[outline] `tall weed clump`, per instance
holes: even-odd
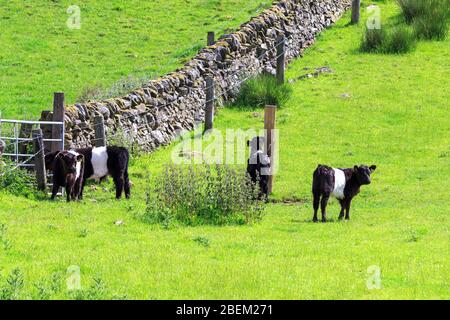
[[[382,28],[376,29],[378,28],[372,29],[366,28],[366,30],[362,40],[361,47],[361,51],[366,52],[376,52],[380,51],[380,48],[382,48],[386,42],[387,38],[387,34],[384,28]]]
[[[8,159],[4,158],[0,160],[0,191],[5,191],[11,194],[18,196],[24,196],[28,198],[34,198],[38,195],[37,188],[37,184],[35,175],[31,172],[23,169],[17,168],[15,163]]]
[[[119,97],[128,93],[136,89],[141,87],[147,83],[154,78],[154,75],[139,77],[131,75],[121,79],[108,88],[106,88],[100,85],[93,85],[85,87],[80,95],[76,99],[76,103],[86,103],[92,100],[100,100]]]
[[[382,50],[384,53],[401,54],[406,53],[411,51],[415,48],[416,44],[414,33],[409,27],[405,26],[398,26],[388,31],[388,36],[385,40],[384,44],[382,46]]]
[[[424,11],[426,10],[427,0],[397,0],[397,2],[401,9],[406,22],[410,24],[416,18],[423,14]]]
[[[267,105],[276,105],[280,107],[285,105],[292,93],[292,88],[287,84],[279,84],[277,80],[274,76],[264,74],[250,79],[243,83],[240,89],[236,100],[233,105],[239,108],[254,108],[263,107]]]
[[[384,28],[376,29],[371,29],[367,28],[361,44],[361,51],[366,52],[374,53],[397,54],[403,54],[411,51],[416,47],[416,42],[413,31],[408,26],[399,26],[389,29]]]
[[[12,270],[10,274],[5,278],[1,277],[0,273],[0,300],[16,300],[20,298],[21,293],[24,286],[24,275],[20,269],[17,268]]]
[[[436,4],[430,7],[420,16],[416,18],[413,22],[413,26],[415,30],[416,36],[421,39],[430,40],[443,40],[447,37],[448,31],[448,25],[450,14],[450,4],[448,0],[446,5],[444,5],[444,1],[436,1],[429,1],[432,2],[436,2]]]
[[[127,148],[132,156],[131,161],[136,158],[142,155],[144,151],[142,147],[136,139],[135,139],[120,126],[118,126],[115,132],[108,131],[107,135],[107,139],[108,145],[110,145]]]
[[[443,40],[447,37],[448,31],[448,24],[450,16],[450,0],[397,0],[398,3],[402,11],[406,23],[411,24],[414,28],[416,37],[420,39],[431,40]]]
[[[162,224],[166,228],[177,222],[188,225],[199,225],[206,224],[215,225],[238,224],[249,224],[262,220],[265,203],[258,199],[259,192],[245,172],[241,172],[225,165],[208,166],[210,165],[184,166],[168,165],[158,177],[150,184],[147,194],[147,201],[146,210],[142,218],[145,222]]]
[[[398,54],[410,52],[415,48],[417,39],[432,40],[443,40],[447,37],[448,31],[448,25],[450,18],[450,0],[396,0],[401,9],[404,20],[398,25],[389,25],[385,26],[381,29],[372,29],[366,28],[361,44],[360,48],[362,52],[383,53],[391,53]]]

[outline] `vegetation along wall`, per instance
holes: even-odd
[[[192,130],[204,117],[205,91],[205,77],[209,75],[215,78],[216,105],[232,99],[236,94],[241,80],[264,72],[275,73],[276,61],[276,40],[279,35],[286,36],[286,63],[299,56],[305,48],[314,43],[316,35],[336,21],[351,6],[351,0],[284,0],[278,2],[247,23],[243,24],[235,33],[223,35],[214,45],[204,48],[191,60],[180,69],[148,83],[123,97],[66,106],[66,147],[81,147],[93,145],[94,133],[94,117],[99,114],[104,115],[107,133],[115,132],[119,129],[148,151],[169,143],[176,137],[180,130]],[[52,114],[48,112],[42,112],[42,120],[51,120]]]

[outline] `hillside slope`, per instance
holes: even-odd
[[[84,0],[76,2],[80,10],[80,28],[76,29],[76,24],[67,24],[68,20],[72,21],[77,11],[66,12],[73,3],[67,0],[57,1],[38,0],[28,4],[19,0],[3,1],[0,8],[0,109],[3,117],[37,118],[42,110],[47,109],[52,105],[52,96],[54,91],[62,91],[66,93],[67,103],[74,103],[77,97],[81,96],[86,88],[94,89],[100,87],[109,88],[118,81],[129,76],[147,79],[173,71],[206,44],[206,31],[215,31],[219,36],[229,28],[234,29],[271,3],[258,0],[231,0],[209,1],[201,0],[183,1],[179,0],[165,1],[161,0],[143,1],[134,0],[128,1],[111,0],[91,1]]]
[[[131,167],[131,179],[134,183],[132,201],[112,201],[111,183],[86,192],[86,200],[77,204],[29,200],[0,193],[0,221],[8,228],[1,238],[10,241],[10,248],[0,248],[0,286],[6,286],[5,278],[17,267],[24,276],[24,288],[17,292],[21,298],[108,298],[183,299],[449,299],[449,222],[450,200],[448,196],[450,167],[450,117],[447,68],[450,51],[449,42],[421,42],[414,53],[402,55],[361,54],[358,49],[363,26],[348,26],[349,13],[338,24],[324,33],[315,45],[289,67],[288,78],[293,79],[316,67],[329,66],[335,73],[293,83],[294,94],[286,107],[278,111],[278,127],[280,131],[280,170],[275,179],[274,198],[263,221],[253,226],[201,227],[178,227],[167,230],[160,226],[148,225],[135,217],[145,210],[146,185],[172,158],[173,146],[134,160]],[[310,188],[312,173],[318,163],[347,167],[362,163],[379,165],[371,185],[365,187],[355,201],[350,222],[336,222],[339,209],[335,201],[329,207],[330,224],[311,223],[312,214]],[[262,110],[220,109],[216,121],[216,128],[262,128]],[[80,267],[82,291],[68,293],[64,287],[71,266]],[[392,1],[380,4],[384,19],[393,19],[400,13]],[[366,287],[375,267],[381,271],[381,289],[371,290]],[[56,281],[62,288],[45,296],[39,288],[49,288]],[[119,226],[113,223],[119,219],[125,223]]]

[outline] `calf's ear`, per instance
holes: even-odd
[[[371,167],[369,168],[371,172],[375,171],[377,167],[376,165],[371,165],[373,166],[369,166]]]
[[[45,161],[48,162],[52,162],[60,151],[56,151],[45,155]]]
[[[354,172],[357,172],[359,167],[356,165],[354,167]]]

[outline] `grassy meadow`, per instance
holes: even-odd
[[[82,0],[76,2],[80,11],[80,29],[74,28],[78,19],[73,20],[76,11],[66,12],[73,3],[67,0],[26,2],[19,0],[2,1],[0,8],[0,103],[0,108],[3,117],[24,119],[37,118],[42,110],[48,109],[52,106],[53,92],[60,91],[65,92],[67,103],[75,103],[87,89],[94,90],[98,88],[106,90],[122,79],[133,78],[137,81],[154,78],[174,70],[179,67],[200,48],[206,44],[206,35],[208,31],[215,31],[218,36],[234,29],[269,5],[271,1],[255,0],[209,0],[171,1],[155,0],[149,1],[131,0],[127,1],[113,0],[90,1]]]
[[[350,13],[322,34],[315,45],[288,67],[287,78],[294,80],[315,68],[327,66],[334,72],[309,79],[292,81],[293,96],[277,114],[280,148],[279,171],[275,179],[273,202],[268,205],[264,219],[260,223],[244,226],[177,226],[170,228],[145,223],[139,218],[145,208],[147,182],[172,160],[173,146],[133,160],[130,169],[133,185],[131,201],[115,201],[111,182],[85,190],[85,200],[75,204],[29,199],[0,192],[0,223],[7,227],[0,234],[0,294],[14,292],[13,298],[58,299],[104,299],[117,298],[140,299],[450,299],[449,247],[450,175],[449,41],[419,41],[414,52],[398,55],[360,53],[359,48],[365,25],[349,26]],[[96,55],[103,51],[90,36],[77,39],[86,45],[93,40],[97,53],[78,52],[80,59],[72,66],[54,62],[53,70],[67,75],[78,69],[81,79],[74,79],[71,99],[81,90],[87,79],[107,85],[139,68],[141,74],[152,72],[149,58],[180,47],[172,43],[161,47],[150,38],[148,46],[137,49],[138,59],[125,57],[127,38],[131,36],[127,29],[122,35],[106,31],[123,42],[109,45],[124,56],[110,55],[105,48],[103,59]],[[354,201],[349,222],[338,222],[339,204],[331,201],[328,212],[330,224],[312,223],[311,183],[313,171],[319,163],[340,167],[351,167],[357,164],[377,165],[371,185],[363,187],[361,193]],[[20,113],[21,104],[33,105],[38,110],[49,103],[54,84],[47,68],[23,56],[20,68],[43,74],[35,78],[16,72],[12,62],[20,55],[1,52],[1,68],[7,70],[7,88],[2,87],[1,107],[8,101],[12,103],[5,111],[11,115]],[[223,131],[227,128],[258,129],[263,127],[263,109],[220,108],[216,120],[216,128]],[[190,44],[189,35],[201,42],[204,34],[211,26],[202,26],[176,35],[171,24],[162,24],[157,34]],[[220,3],[204,1],[205,10],[180,4],[178,11],[197,15],[174,23],[187,28],[187,24],[197,24],[202,14],[214,21],[205,3]],[[82,291],[67,292],[65,283],[72,265],[80,268]],[[393,1],[378,2],[384,21],[397,21],[400,12]],[[371,265],[381,269],[381,287],[370,291],[367,286]],[[221,1],[224,9],[216,14],[232,16],[242,10],[232,5],[238,1]],[[105,10],[105,18],[111,15],[142,16],[144,10]],[[18,93],[35,82],[41,87],[33,87],[34,94],[25,97]],[[32,50],[37,57],[54,51],[35,45]],[[139,20],[141,28],[149,31],[152,24]],[[64,62],[63,52],[57,51],[54,58]],[[62,77],[56,77],[59,86],[69,83]],[[50,36],[47,46],[57,46]],[[260,2],[246,3],[254,9]],[[96,24],[96,33],[104,28]],[[248,19],[241,13],[240,20]],[[367,16],[364,9],[362,22]]]

